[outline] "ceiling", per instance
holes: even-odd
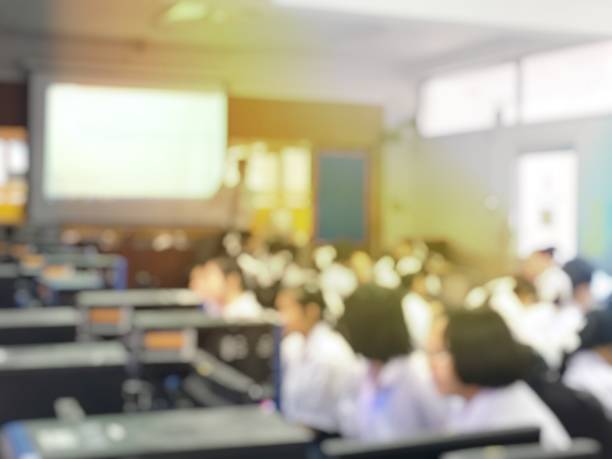
[[[284,8],[268,0],[203,0],[208,6],[211,13],[203,20],[172,24],[163,23],[163,14],[177,0],[0,0],[0,33],[32,37],[140,43],[152,46],[171,46],[231,53],[257,53],[344,58],[372,63],[385,62],[406,69],[418,69],[422,72],[441,66],[485,56],[500,59],[574,43],[592,40],[594,36],[524,31],[487,26],[445,23],[402,18],[349,14],[345,12]]]

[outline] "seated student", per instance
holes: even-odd
[[[316,430],[323,434],[333,434],[338,432],[339,426],[336,404],[347,384],[356,360],[353,351],[343,337],[329,326],[323,319],[325,300],[318,286],[313,284],[294,288],[282,289],[276,299],[276,305],[284,325],[286,335],[282,343],[282,364],[283,370],[281,400],[282,411],[288,419]]]
[[[582,313],[570,305],[559,307],[551,303],[539,302],[536,287],[524,277],[516,276],[513,296],[518,307],[516,313],[511,314],[512,309],[495,307],[504,303],[497,298],[493,299],[494,307],[504,318],[517,340],[532,347],[546,360],[547,364],[554,368],[559,368],[565,353],[573,351],[578,346],[578,333],[583,323]]]
[[[401,307],[401,295],[397,292],[372,284],[360,286],[355,293],[347,299],[346,312],[342,320],[342,324],[350,344],[361,360],[355,371],[354,383],[345,393],[339,405],[341,424],[341,432],[344,436],[365,440],[389,440],[413,436],[441,429],[446,413],[446,402],[435,392],[425,357],[416,352],[411,352],[411,346]]]
[[[465,432],[532,426],[539,426],[542,430],[542,445],[550,449],[563,449],[570,445],[569,436],[553,413],[521,378],[525,375],[531,362],[531,355],[524,351],[526,347],[516,344],[509,329],[500,315],[486,307],[475,311],[456,310],[450,313],[447,319],[441,321],[435,326],[430,339],[429,352],[430,364],[438,390],[445,395],[459,396],[464,401],[449,417],[447,427],[450,431]]]
[[[555,248],[548,248],[532,253],[524,262],[522,268],[522,274],[536,286],[539,301],[553,303],[557,305],[563,305],[571,302],[572,294],[572,284],[568,275],[555,261]]]
[[[571,280],[573,293],[572,299],[572,303],[583,312],[586,313],[591,310],[595,302],[595,299],[592,292],[592,285],[595,269],[589,262],[581,258],[575,258],[564,265],[563,269]]]
[[[415,349],[425,349],[436,312],[432,297],[427,285],[428,281],[428,274],[425,270],[421,270],[413,274],[401,276],[402,280],[402,286],[407,293],[402,300],[402,307],[405,321],[408,327],[408,331]]]
[[[606,410],[608,417],[612,418],[612,311],[606,310],[598,310],[590,313],[587,317],[587,324],[580,334],[581,340],[581,345],[579,350],[568,358],[563,379],[564,383],[575,389],[584,391],[589,393],[599,400]]]
[[[241,270],[236,261],[230,258],[215,258],[193,269],[190,276],[190,288],[202,298],[204,311],[209,314],[230,320],[247,319],[256,319],[261,315],[262,309],[252,292],[245,290],[243,275]]]

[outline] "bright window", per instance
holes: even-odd
[[[422,88],[418,119],[419,128],[422,134],[429,137],[489,129],[499,125],[511,125],[516,122],[518,110],[517,83],[518,73],[517,66],[511,62],[481,69],[435,77],[426,82]]]
[[[523,87],[521,117],[522,121],[527,123],[598,115],[612,113],[612,41],[570,48],[531,56],[524,59],[521,67],[522,89]]]

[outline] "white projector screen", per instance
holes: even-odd
[[[53,77],[48,75],[35,75],[30,82],[31,139],[33,155],[31,219],[41,223],[178,224],[224,224],[219,220],[224,213],[210,206],[222,183],[227,142],[227,96],[221,88],[203,88],[192,85],[170,86],[136,83],[132,80],[101,80]]]

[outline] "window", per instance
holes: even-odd
[[[517,67],[513,62],[481,69],[433,78],[425,83],[422,89],[418,118],[419,129],[424,136],[438,136],[493,128],[498,125],[511,125],[516,122],[518,111],[517,83],[518,73]]]
[[[556,247],[560,259],[568,260],[577,254],[577,201],[578,197],[577,176],[577,154],[572,150],[534,152],[521,155],[518,160],[518,226],[517,231],[519,255],[525,256],[536,250],[552,246]]]
[[[570,48],[531,56],[524,59],[521,67],[522,89],[522,99],[521,120],[527,123],[605,114],[612,113],[612,41]]]

